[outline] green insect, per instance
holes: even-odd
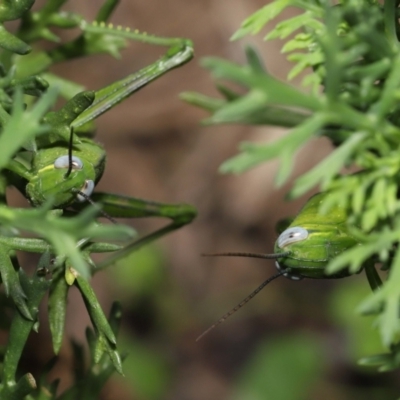
[[[186,204],[167,204],[107,193],[95,193],[95,188],[105,170],[106,150],[93,139],[95,119],[146,85],[173,69],[182,66],[193,57],[193,44],[187,39],[156,37],[105,23],[117,5],[119,0],[103,0],[96,18],[98,22],[89,24],[78,14],[61,10],[65,1],[49,1],[31,11],[34,0],[12,0],[0,5],[0,276],[5,295],[11,299],[16,308],[11,323],[8,343],[3,353],[0,377],[0,397],[6,399],[23,397],[37,388],[32,375],[26,373],[22,378],[17,368],[30,331],[38,329],[38,309],[44,297],[48,293],[48,317],[54,353],[59,354],[63,339],[69,290],[73,284],[81,295],[94,329],[88,336],[94,368],[90,367],[103,382],[114,369],[123,375],[122,360],[117,348],[116,326],[121,314],[119,307],[113,308],[110,321],[105,315],[89,280],[94,273],[148,243],[191,222],[196,215],[196,208]],[[98,91],[84,91],[81,86],[58,77],[48,70],[53,64],[87,55],[107,53],[117,57],[130,39],[168,48],[157,61]],[[161,217],[170,220],[163,227],[133,240],[134,230],[114,220],[120,218]],[[42,254],[34,273],[27,274],[16,256],[17,251]],[[6,190],[11,186],[17,188],[30,202],[32,208],[18,208],[9,206]],[[80,30],[79,34],[68,42],[57,36],[54,27]],[[64,106],[56,111],[49,111],[58,94],[67,100]],[[7,31],[2,22],[20,19],[12,33]],[[95,264],[92,253],[111,253],[110,257]],[[42,51],[34,42],[44,40],[54,41],[53,45]],[[97,217],[105,217],[113,223],[101,223]],[[62,396],[77,398],[73,388],[72,395],[64,392]],[[87,384],[93,387],[94,380]]]
[[[106,155],[104,148],[93,140],[91,132],[93,120],[141,88],[167,72],[188,62],[193,56],[193,48],[191,42],[185,39],[156,37],[101,23],[89,24],[81,20],[80,27],[85,33],[120,37],[168,47],[166,54],[152,64],[125,78],[97,91],[86,91],[78,93],[59,110],[45,114],[44,122],[52,128],[49,134],[38,136],[34,141],[18,151],[2,172],[7,184],[14,186],[28,199],[32,206],[37,207],[49,204],[55,209],[68,210],[63,212],[67,214],[79,214],[89,202],[95,205],[101,213],[113,222],[115,218],[161,217],[170,219],[170,223],[158,230],[133,241],[122,247],[111,244],[102,246],[94,244],[94,252],[115,252],[112,256],[95,267],[101,268],[112,263],[144,245],[191,222],[197,213],[195,208],[186,204],[169,204],[106,193],[94,193],[94,188],[101,178],[105,167]],[[42,253],[49,250],[49,245],[40,239],[8,238],[5,246],[0,246],[0,273],[6,285],[13,269],[9,253],[16,250]],[[14,278],[6,288],[20,311],[25,317],[30,318],[22,290]],[[36,69],[41,70],[40,64]],[[89,237],[86,242],[91,242]]]
[[[347,224],[347,215],[345,210],[339,206],[333,207],[327,215],[319,212],[321,204],[329,195],[329,193],[318,193],[309,199],[300,212],[280,234],[275,243],[273,254],[248,253],[234,252],[210,254],[204,256],[231,256],[250,257],[266,259],[276,259],[275,264],[279,272],[266,280],[255,290],[234,308],[223,316],[196,339],[198,340],[224,321],[243,306],[265,287],[268,283],[281,276],[294,280],[300,280],[305,278],[320,279],[342,278],[350,275],[349,271],[345,270],[337,274],[327,275],[325,269],[330,260],[336,256],[360,243],[349,231]],[[380,284],[380,279],[374,267],[373,261],[364,266],[371,288],[376,289]]]

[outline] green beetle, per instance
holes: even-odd
[[[319,193],[311,197],[299,213],[286,228],[280,234],[275,243],[273,254],[234,252],[210,254],[203,254],[207,256],[231,256],[250,257],[276,260],[275,264],[279,272],[266,280],[261,285],[230,311],[224,315],[208,329],[199,336],[197,341],[243,306],[265,287],[268,283],[281,276],[294,280],[300,280],[304,278],[321,279],[346,277],[350,275],[349,271],[343,270],[336,274],[327,275],[325,269],[329,261],[339,254],[359,244],[358,240],[349,232],[347,225],[347,215],[345,209],[337,205],[332,208],[327,215],[319,212],[321,203],[326,199],[329,193]],[[366,269],[368,279],[377,279],[374,275],[375,269],[367,271],[368,265]]]
[[[0,205],[7,208],[5,192],[6,186],[14,186],[26,197],[32,206],[58,209],[55,215],[73,216],[92,203],[102,215],[115,223],[117,218],[135,218],[160,217],[169,220],[163,226],[125,244],[91,242],[92,237],[84,238],[76,243],[75,261],[95,266],[88,251],[84,254],[83,247],[87,249],[93,244],[96,248],[95,252],[112,252],[111,256],[96,265],[96,270],[106,267],[141,247],[191,222],[198,212],[192,205],[163,203],[108,193],[94,193],[95,186],[102,177],[106,160],[105,149],[93,140],[94,132],[94,120],[145,86],[172,70],[190,61],[193,56],[193,45],[188,39],[158,37],[101,22],[90,24],[80,19],[79,25],[82,35],[77,40],[59,47],[51,54],[55,57],[68,58],[69,52],[73,47],[78,53],[71,56],[81,55],[82,43],[92,43],[91,39],[95,38],[95,50],[103,38],[103,44],[108,50],[115,45],[114,53],[125,40],[133,40],[169,48],[156,61],[131,74],[96,91],[82,91],[71,97],[71,87],[60,79],[56,85],[69,100],[59,110],[46,113],[41,98],[32,107],[40,117],[40,128],[35,137],[20,143],[6,159],[6,164],[1,167],[0,182]],[[7,243],[0,243],[0,276],[5,287],[10,288],[6,295],[11,297],[21,313],[28,319],[32,319],[12,258],[14,250],[41,253],[52,251],[55,255],[69,258],[70,254],[59,254],[52,241],[33,225],[29,230],[41,238],[36,239],[21,237],[17,231],[11,236],[0,231],[0,239]],[[44,97],[43,93],[49,84],[40,75],[26,76],[22,61],[21,67],[17,69],[20,74],[21,92]],[[7,93],[0,87],[0,115],[1,135],[5,132],[12,115]],[[35,54],[35,70],[38,74],[46,71],[52,58],[46,51]],[[74,87],[73,92],[80,90]],[[2,69],[0,75],[4,79]]]
[[[191,222],[197,213],[195,208],[186,204],[174,204],[162,203],[136,198],[101,192],[93,193],[95,187],[103,175],[106,161],[106,153],[102,145],[87,137],[75,134],[73,129],[79,129],[99,113],[96,97],[98,93],[106,91],[102,88],[99,92],[87,91],[79,93],[66,103],[64,107],[56,112],[49,113],[45,119],[52,127],[55,132],[37,139],[39,150],[19,152],[15,158],[9,162],[5,169],[7,178],[29,201],[35,208],[48,203],[54,208],[62,209],[71,208],[75,211],[79,211],[86,207],[88,201],[99,206],[103,215],[115,223],[114,218],[160,217],[169,219],[171,222],[165,226],[128,244],[101,264],[103,267],[116,261],[145,244],[150,242]],[[69,143],[62,139],[58,133],[63,128],[70,132],[70,138]],[[102,112],[107,108],[101,105]]]
[[[343,208],[336,206],[330,210],[329,215],[325,215],[318,212],[321,204],[329,194],[325,193],[318,193],[309,199],[298,215],[287,228],[279,236],[275,243],[274,252],[277,258],[276,265],[279,271],[284,270],[288,271],[282,275],[292,279],[313,278],[317,279],[330,278],[340,278],[348,276],[350,274],[345,270],[333,275],[326,275],[325,268],[328,262],[333,258],[344,251],[358,244],[358,241],[349,232],[347,226],[347,215]]]

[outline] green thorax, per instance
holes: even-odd
[[[347,214],[345,210],[341,206],[336,205],[330,209],[328,213],[322,215],[319,211],[322,203],[329,197],[329,193],[317,193],[310,198],[300,211],[299,213],[291,223],[290,226],[298,226],[309,225],[311,221],[313,225],[329,226],[341,226],[346,224],[347,218]]]
[[[29,181],[26,187],[26,193],[29,200],[34,206],[39,206],[47,201],[51,201],[54,208],[64,208],[72,204],[77,201],[77,195],[76,191],[82,191],[87,182],[91,181],[95,185],[100,179],[103,173],[105,165],[105,153],[103,147],[89,139],[83,138],[80,144],[74,145],[72,154],[82,162],[82,169],[73,169],[69,176],[66,175],[68,168],[56,168],[54,164],[56,160],[60,157],[68,155],[68,148],[65,144],[53,145],[51,147],[39,150],[34,156],[32,163],[32,177]]]

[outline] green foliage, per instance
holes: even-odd
[[[347,269],[353,274],[368,265],[381,262],[388,274],[387,280],[362,303],[359,310],[363,313],[376,315],[376,322],[382,341],[390,353],[370,359],[364,359],[363,364],[378,365],[381,371],[399,367],[400,312],[400,252],[398,248],[400,225],[399,177],[400,115],[399,101],[400,79],[400,51],[398,13],[398,1],[350,0],[333,5],[329,0],[275,0],[249,17],[235,35],[234,39],[257,33],[288,7],[296,7],[298,15],[277,24],[267,35],[265,39],[278,38],[287,40],[282,50],[295,65],[289,75],[289,79],[301,72],[306,75],[303,83],[312,87],[308,93],[275,79],[267,70],[253,48],[246,49],[247,65],[241,65],[215,58],[204,59],[203,64],[218,80],[217,87],[223,98],[215,99],[194,93],[183,94],[184,99],[211,112],[211,116],[205,120],[205,124],[236,123],[282,126],[291,128],[287,135],[270,144],[241,143],[239,154],[222,165],[221,172],[240,173],[276,157],[281,163],[277,179],[278,186],[284,184],[290,176],[297,151],[312,138],[323,136],[329,139],[335,148],[329,156],[297,180],[289,194],[293,197],[300,196],[317,185],[330,194],[321,206],[320,211],[327,214],[335,207],[346,209],[348,229],[358,244],[333,258],[326,268],[327,274],[336,274]],[[381,284],[377,274],[369,280],[374,290]],[[344,172],[351,165],[360,171],[351,175]],[[230,89],[230,83],[242,87],[242,91]]]
[[[130,381],[128,383],[131,387],[133,393],[145,399],[153,400],[162,399],[165,394],[168,390],[173,372],[171,370],[170,360],[162,353],[157,350],[153,349],[144,342],[131,337],[129,338],[121,338],[124,342],[124,347],[128,353],[133,357],[128,357],[124,364],[124,370]]]
[[[66,400],[72,400],[77,398],[90,400],[98,397],[104,384],[114,371],[116,366],[121,373],[121,359],[117,352],[113,350],[113,355],[104,354],[103,350],[104,344],[102,337],[98,337],[89,327],[86,331],[86,335],[90,351],[90,364],[88,369],[85,362],[84,348],[77,343],[73,343],[74,358],[76,361],[74,377],[76,382],[71,388],[58,397],[55,394],[56,385],[53,384],[52,397],[48,397],[49,399]],[[112,336],[117,334],[122,314],[120,304],[114,303],[111,309],[109,318]]]
[[[362,318],[354,318],[354,310],[358,305],[362,297],[367,296],[370,290],[362,279],[349,279],[341,282],[341,285],[336,285],[329,298],[329,312],[331,316],[330,320],[342,329],[345,333],[348,345],[347,348],[350,358],[355,362],[369,354],[373,354],[379,352],[386,350],[380,341],[379,332],[370,328],[373,326],[374,319],[374,315],[367,315]]]
[[[310,336],[305,334],[294,334],[296,335],[285,336],[262,343],[257,349],[253,357],[245,368],[238,382],[234,399],[241,400],[255,400],[268,398],[272,398],[276,400],[302,400],[308,398],[313,394],[309,392],[323,371],[323,366],[321,366],[321,355],[322,349],[320,343]],[[290,378],[290,384],[287,383]]]
[[[193,56],[192,43],[185,39],[156,37],[107,23],[119,0],[104,0],[94,23],[88,23],[78,14],[64,12],[61,8],[67,0],[48,0],[38,11],[30,11],[35,0],[10,0],[0,3],[0,274],[5,293],[15,311],[12,320],[4,321],[4,327],[10,331],[8,343],[1,360],[0,387],[0,398],[20,400],[49,399],[93,399],[97,397],[109,376],[116,370],[122,375],[122,358],[118,352],[116,335],[121,315],[120,307],[115,304],[107,320],[89,280],[94,273],[144,245],[190,222],[196,215],[195,208],[184,204],[165,204],[104,193],[91,193],[103,174],[106,155],[103,147],[92,140],[94,128],[93,120],[141,88],[170,70],[188,62]],[[46,384],[46,371],[38,381],[28,372],[18,370],[18,363],[30,332],[38,329],[38,309],[45,295],[49,292],[48,313],[54,353],[58,354],[63,340],[68,292],[73,284],[80,292],[94,329],[86,331],[91,355],[90,366],[85,365],[82,346],[75,344],[76,384],[61,395],[57,391],[57,383]],[[129,40],[136,40],[169,48],[160,59],[139,71],[96,91],[84,91],[81,86],[49,72],[49,68],[59,62],[100,53],[107,53],[120,58],[120,51],[127,46]],[[118,224],[113,218],[130,218],[152,216],[168,218],[171,222],[157,231],[136,239],[132,228]],[[43,254],[33,275],[28,277],[15,255],[17,251],[31,252]],[[6,190],[9,185],[17,188],[28,200],[32,207],[23,209],[12,207],[7,202]],[[53,28],[64,29],[77,28],[81,33],[74,39],[63,44]],[[115,253],[100,265],[96,265],[91,258],[93,253]],[[13,34],[7,30],[3,22],[20,20]],[[66,99],[64,106],[54,112],[52,108],[59,95]],[[102,212],[113,224],[100,223],[97,219]],[[44,50],[43,41],[54,42],[50,50]],[[5,303],[1,312],[6,316]],[[93,204],[84,201],[90,198]]]

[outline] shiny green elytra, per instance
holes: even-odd
[[[291,279],[312,278],[318,279],[327,278],[341,278],[349,275],[346,270],[342,271],[338,274],[326,275],[325,268],[329,261],[346,250],[358,244],[358,241],[349,233],[346,222],[347,218],[345,210],[338,206],[334,206],[326,215],[319,212],[321,204],[330,193],[318,193],[309,199],[306,204],[297,216],[291,223],[280,235],[275,243],[274,252],[277,255],[284,253],[284,257],[277,257],[276,264],[279,270],[290,269],[283,275]]]
[[[39,206],[48,201],[52,202],[53,207],[58,208],[64,208],[72,204],[77,201],[84,201],[85,199],[80,197],[78,191],[90,196],[94,187],[100,179],[103,173],[105,165],[105,152],[102,146],[91,140],[83,138],[80,144],[73,146],[73,160],[71,173],[67,176],[66,175],[69,165],[68,152],[68,148],[65,144],[54,145],[48,148],[42,149],[34,155],[32,163],[32,175],[26,187],[26,195],[30,202],[35,206]]]

